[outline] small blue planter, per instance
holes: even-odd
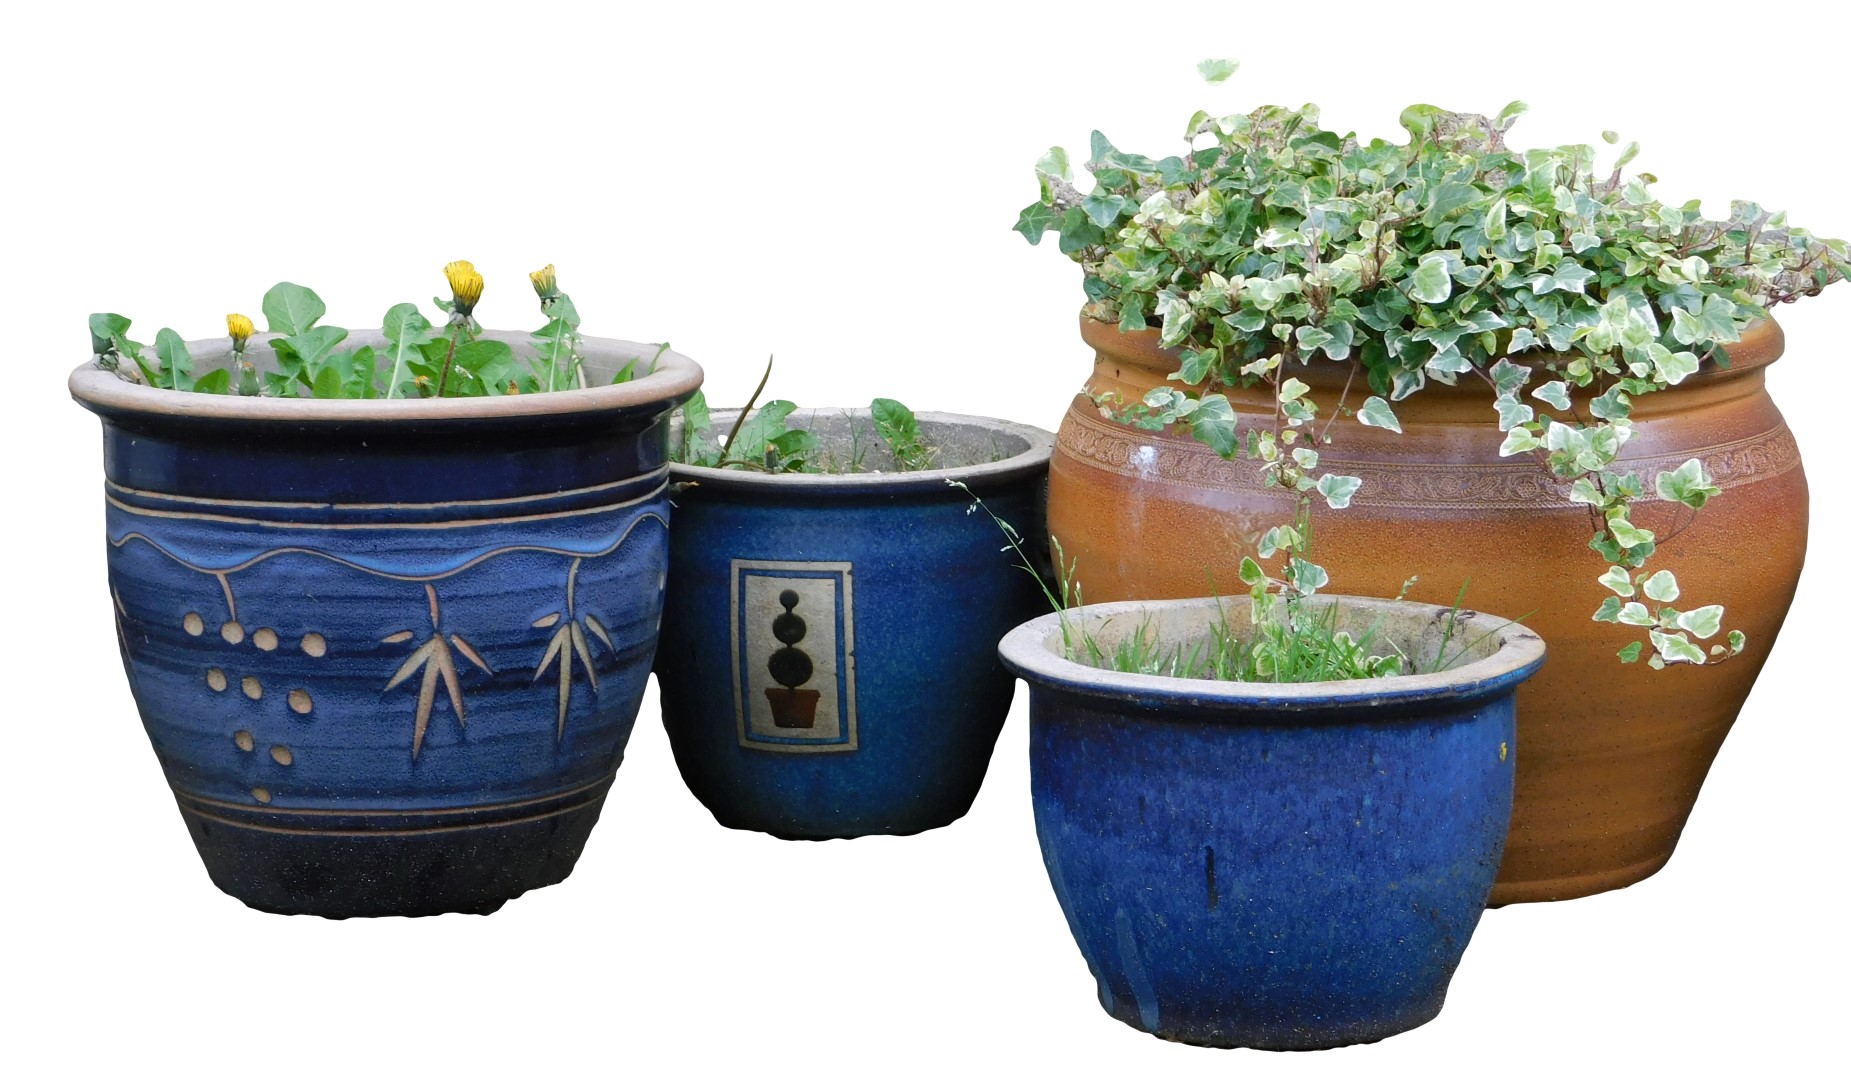
[[[1313,1049],[1377,1040],[1417,1026],[1435,1016],[1493,885],[1509,821],[1514,761],[1514,692],[1543,662],[1543,642],[1521,627],[1466,613],[1467,662],[1438,674],[1285,686],[1115,674],[1062,659],[1059,616],[1044,616],[1010,633],[1000,648],[1007,664],[1030,682],[1032,787],[1037,829],[1051,882],[1108,1012],[1129,1025],[1166,1039],[1217,1047]],[[1107,641],[1147,620],[1166,642],[1199,640],[1218,609],[1215,599],[1097,605],[1069,615]],[[1332,597],[1352,630],[1375,624],[1413,656],[1431,656],[1448,609],[1391,601]],[[1226,602],[1230,618],[1244,618],[1245,600]]]
[[[1022,533],[1031,552],[1043,548],[1046,472],[1053,437],[1037,428],[972,417],[920,414],[922,432],[948,467],[907,473],[772,474],[678,466],[668,606],[657,663],[665,727],[688,787],[723,825],[803,840],[914,833],[948,824],[969,811],[1013,696],[1013,681],[995,657],[996,642],[1044,601],[995,526],[951,480],[961,481]],[[863,411],[802,410],[789,423],[814,430],[829,450],[866,451],[868,467],[891,467]]]
[[[116,638],[144,725],[209,873],[221,889],[261,910],[335,917],[493,910],[524,891],[564,880],[576,861],[623,755],[654,653],[667,561],[667,413],[700,384],[700,368],[670,352],[652,375],[623,385],[528,397],[342,401],[227,397],[149,389],[87,366],[72,374],[72,395],[103,418],[108,569]],[[605,373],[654,347],[587,338],[588,368]],[[224,339],[190,344],[207,368],[225,362]]]

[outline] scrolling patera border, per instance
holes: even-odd
[[[1410,462],[1395,465],[1347,460],[1325,453],[1322,462],[1330,471],[1360,477],[1364,484],[1354,499],[1357,504],[1397,507],[1484,506],[1507,508],[1572,507],[1564,486],[1532,462],[1477,464]],[[1263,489],[1260,463],[1246,458],[1227,460],[1185,435],[1167,434],[1163,438],[1104,419],[1077,405],[1069,411],[1057,435],[1057,449],[1077,461],[1121,475],[1208,489]],[[1798,445],[1784,422],[1765,433],[1676,455],[1622,460],[1621,466],[1648,475],[1676,468],[1691,457],[1701,458],[1719,488],[1730,488],[1777,477],[1801,465]]]

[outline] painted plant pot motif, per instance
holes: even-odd
[[[669,353],[655,375],[624,385],[525,398],[347,402],[225,398],[174,406],[175,393],[128,384],[86,367],[72,377],[73,394],[104,418],[109,583],[124,666],[147,733],[211,877],[223,890],[262,910],[335,916],[483,912],[570,874],[621,762],[653,658],[667,573],[666,413],[700,381],[693,363]],[[595,351],[606,365],[646,347],[598,341]]]
[[[808,631],[803,618],[794,612],[802,596],[794,589],[785,589],[779,593],[779,602],[786,610],[772,621],[772,634],[783,644],[771,654],[767,669],[778,686],[765,688],[764,692],[772,712],[773,723],[776,727],[811,729],[815,727],[817,703],[821,696],[820,690],[802,688],[815,672],[814,664],[799,646]]]
[[[969,811],[1013,696],[1013,681],[995,657],[996,641],[1044,602],[993,524],[950,479],[965,483],[1036,548],[1044,547],[1045,474],[1053,437],[1038,429],[975,417],[920,414],[923,434],[940,449],[940,469],[899,473],[878,446],[864,460],[872,471],[842,474],[768,474],[678,466],[668,599],[657,665],[666,731],[687,786],[722,824],[799,840],[914,833],[948,824]],[[804,410],[789,418],[845,458],[875,442],[865,410]]]

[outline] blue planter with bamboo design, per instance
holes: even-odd
[[[867,410],[799,410],[787,422],[814,432],[823,446],[816,458],[860,459],[864,471],[836,474],[780,474],[676,465],[669,601],[657,663],[665,726],[684,781],[721,824],[800,840],[915,833],[949,824],[969,811],[1013,697],[1013,682],[994,653],[1003,634],[1046,603],[988,515],[973,512],[972,492],[1020,531],[1032,558],[1044,559],[1046,474],[1053,438],[1046,431],[998,420],[930,413],[918,415],[924,439],[938,449],[938,468],[900,473],[869,425]],[[714,414],[722,431],[732,415]]]
[[[213,882],[256,909],[337,917],[492,911],[521,892],[564,880],[577,860],[623,755],[655,650],[667,566],[666,415],[701,382],[694,362],[665,352],[652,374],[629,383],[544,395],[407,401],[239,398],[149,389],[87,366],[72,374],[72,395],[103,419],[109,592],[124,666],[147,733]],[[586,338],[587,368],[605,378],[654,346]],[[190,344],[203,369],[226,362],[224,340]]]

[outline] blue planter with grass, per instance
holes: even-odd
[[[1453,641],[1467,644],[1462,663],[1434,674],[1291,685],[1222,682],[1115,673],[1064,659],[1059,616],[1044,616],[1010,633],[1000,648],[1006,662],[1029,682],[1031,779],[1037,831],[1050,880],[1108,1014],[1158,1037],[1208,1046],[1313,1049],[1382,1039],[1435,1017],[1495,880],[1510,816],[1515,747],[1514,692],[1543,662],[1541,639],[1504,621],[1465,612]],[[1167,645],[1203,640],[1221,607],[1213,599],[1097,605],[1066,617],[1109,645],[1141,627]],[[1373,625],[1412,656],[1434,656],[1449,610],[1393,601],[1341,598],[1337,618],[1352,632]],[[1227,603],[1228,618],[1242,619],[1246,603]]]
[[[261,910],[335,917],[493,911],[510,898],[566,878],[583,848],[624,754],[653,658],[667,566],[667,414],[700,384],[694,363],[669,353],[644,379],[554,394],[414,400],[321,400],[222,396],[153,389],[86,366],[71,377],[73,396],[103,419],[109,618],[143,725],[209,874],[222,890]],[[587,337],[583,351],[598,380],[652,347]],[[191,343],[203,370],[226,363],[227,341]]]
[[[973,511],[972,492],[1024,535],[1026,547],[1041,557],[1050,434],[1023,425],[963,416],[920,414],[921,433],[939,454],[933,468],[903,473],[871,433],[865,410],[800,410],[789,425],[815,432],[822,456],[858,462],[863,471],[818,475],[677,466],[667,609],[656,663],[665,726],[685,783],[721,824],[799,840],[914,833],[948,824],[969,811],[1011,702],[1014,684],[994,652],[1002,635],[1045,603],[990,517]]]

